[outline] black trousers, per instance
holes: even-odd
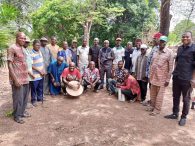
[[[137,98],[137,94],[134,95],[131,91],[132,90],[121,90],[121,93],[125,95],[125,97],[127,100],[131,100],[135,99],[136,96]]]
[[[141,80],[138,80],[139,86],[140,86],[141,94],[141,99],[143,102],[146,98],[147,92],[147,88],[148,82],[145,82]]]
[[[97,90],[101,83],[101,80],[99,80],[95,85],[94,90]],[[84,88],[84,90],[86,90],[88,85],[91,85],[84,80],[83,84]]]
[[[180,98],[182,93],[183,99],[183,108],[181,118],[186,118],[189,112],[190,104],[191,94],[192,90],[191,86],[190,81],[183,80],[179,79],[175,76],[173,76],[173,88],[172,86],[173,94],[173,114],[177,114],[177,116],[179,112]]]

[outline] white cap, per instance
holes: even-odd
[[[140,48],[147,49],[148,48],[146,44],[142,44]]]

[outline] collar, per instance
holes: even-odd
[[[190,48],[191,47],[193,43],[192,42],[186,46],[184,46],[184,44],[182,45],[183,49],[184,47],[189,47]]]
[[[35,51],[33,48],[32,51],[33,53],[37,53],[38,55],[39,51]]]

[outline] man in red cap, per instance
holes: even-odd
[[[157,34],[156,32],[153,36],[153,47],[151,51],[148,56],[146,68],[146,77],[149,78],[150,74],[150,69],[151,63],[153,56],[153,54],[159,50],[159,42],[160,38],[162,35],[159,31]],[[143,102],[143,105],[148,105],[148,100],[147,102]]]

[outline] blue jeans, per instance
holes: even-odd
[[[35,81],[31,81],[30,83],[31,89],[31,102],[33,103],[37,101],[42,101],[43,99],[43,79]]]
[[[111,79],[108,79],[108,85],[111,92],[111,93],[115,94],[116,92],[116,85],[117,81],[113,79],[109,78]]]

